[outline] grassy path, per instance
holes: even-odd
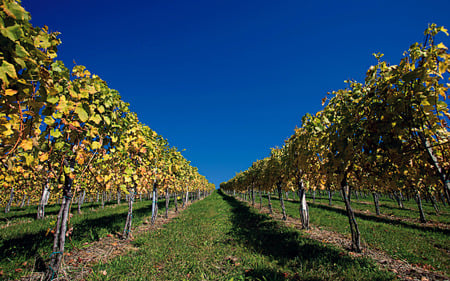
[[[379,271],[371,261],[352,257],[332,246],[324,245],[305,237],[300,233],[279,223],[249,207],[233,198],[215,192],[207,198],[193,204],[181,214],[160,230],[139,235],[133,242],[139,250],[128,255],[118,257],[105,264],[100,264],[93,268],[94,272],[87,280],[391,280],[394,275]]]
[[[7,214],[0,214],[0,263],[0,280],[16,280],[35,271],[41,271],[45,269],[44,265],[52,250],[53,235],[48,231],[54,227],[56,214],[61,206],[53,205],[46,208],[46,218],[42,220],[35,220],[36,206],[32,206],[24,208],[16,208]],[[84,248],[85,244],[97,241],[102,237],[122,231],[126,219],[128,207],[126,203],[118,205],[110,201],[103,210],[98,203],[85,203],[82,208],[83,214],[78,215],[76,205],[72,207],[72,216],[69,227],[75,228],[65,246],[65,253],[71,252],[75,248]],[[133,215],[133,227],[142,224],[143,220],[151,213],[151,201],[135,201]],[[165,201],[159,202],[160,213],[164,212]]]
[[[397,223],[394,221],[385,220],[374,215],[372,216],[365,214],[356,215],[362,237],[361,238],[364,246],[385,251],[394,258],[405,261],[411,264],[416,264],[430,270],[434,270],[441,271],[448,275],[450,274],[449,237],[448,230],[444,229],[423,228],[422,226],[414,224]],[[349,237],[350,233],[348,223],[348,219],[343,211],[332,207],[315,204],[310,204],[310,219],[312,224],[323,229],[340,233]],[[286,213],[293,218],[299,219],[300,215],[298,210],[299,204],[297,201],[285,201]],[[274,210],[281,210],[280,204],[278,198],[273,198],[272,202]],[[267,199],[263,197],[263,207],[268,205]]]

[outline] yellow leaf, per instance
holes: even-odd
[[[23,140],[20,145],[21,149],[22,148],[26,151],[31,150],[33,146],[33,143],[31,139],[26,139],[28,140]]]
[[[31,165],[34,160],[34,157],[31,155],[26,154],[25,156],[26,164],[27,165]]]
[[[11,125],[7,124],[3,126],[6,127],[6,130],[2,132],[2,135],[5,137],[7,137],[15,133],[14,132],[14,131],[11,130]]]
[[[77,154],[76,159],[76,160],[79,165],[83,165],[84,163],[84,158],[81,154]]]
[[[442,42],[438,44],[437,47],[437,48],[442,49],[448,49]]]
[[[18,91],[17,90],[7,89],[6,88],[5,95],[7,96],[11,96],[15,95]]]
[[[62,112],[66,112],[67,106],[68,108],[68,103],[65,97],[66,96],[61,96],[59,100],[59,104],[57,105],[56,109]],[[57,119],[56,117],[55,119]]]
[[[39,158],[40,161],[43,162],[47,160],[49,155],[47,154],[49,153],[44,153],[40,155]]]
[[[100,142],[95,141],[91,144],[91,148],[94,150],[95,150],[101,147],[101,146]]]

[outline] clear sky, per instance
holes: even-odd
[[[271,147],[279,146],[292,134],[295,127],[301,125],[301,117],[308,112],[314,114],[321,109],[321,99],[330,91],[345,88],[344,80],[351,79],[362,81],[367,69],[376,62],[371,53],[382,52],[386,61],[396,65],[412,43],[424,41],[423,32],[430,22],[450,28],[450,0],[406,1],[351,1],[227,0],[137,0],[133,1],[67,0],[23,0],[22,5],[30,12],[34,26],[47,25],[51,31],[61,32],[62,45],[58,48],[59,57],[69,68],[75,62],[86,67],[107,82],[110,88],[118,90],[142,122],[169,140],[170,145],[186,150],[183,154],[204,175],[217,186],[251,165],[253,161],[268,156]],[[439,40],[450,46],[450,38],[440,36]]]

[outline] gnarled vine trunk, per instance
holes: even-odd
[[[399,207],[402,209],[404,208],[403,201],[401,194],[400,195],[396,192],[393,193],[393,194],[397,202]]]
[[[48,180],[47,180],[43,188],[40,201],[38,207],[37,215],[37,219],[43,219],[45,216],[45,206],[47,205],[50,193],[49,190],[49,184]]]
[[[254,184],[252,183],[251,194],[252,204],[253,208],[255,204],[255,199],[254,188]]]
[[[269,213],[272,214],[273,214],[272,206],[271,201],[271,196],[270,198],[271,193],[269,191],[268,194],[268,201]]]
[[[81,214],[81,206],[83,205],[85,197],[85,190],[81,191],[80,190],[78,201],[78,214]]]
[[[329,204],[329,206],[332,206],[332,200],[333,192],[330,190],[328,190]]]
[[[157,216],[158,209],[157,198],[158,197],[157,186],[156,179],[153,185],[152,203],[152,209],[151,224],[154,224],[156,220]]]
[[[262,207],[262,196],[261,189],[259,189],[259,193],[260,205],[260,210]]]
[[[22,208],[25,206],[25,202],[27,197],[27,194],[24,194],[22,198],[22,199],[21,203],[19,207]]]
[[[441,167],[431,145],[429,141],[424,135],[422,132],[419,132],[419,137],[421,140],[422,144],[425,148],[428,155],[429,162],[434,166],[438,173],[440,179],[443,185],[443,190],[446,197],[448,203],[450,204],[450,181],[449,176]]]
[[[420,218],[420,222],[422,223],[426,223],[426,220],[422,204],[421,196],[419,191],[416,191],[416,201],[418,205]]]
[[[375,206],[376,214],[379,215],[381,214],[380,210],[379,201],[379,194],[377,192],[373,192],[374,206]]]
[[[167,186],[166,190],[166,194],[165,199],[166,199],[165,206],[165,216],[166,220],[168,218],[168,214],[170,199],[169,189]]]
[[[131,233],[131,229],[133,213],[133,204],[135,197],[135,190],[136,189],[132,188],[129,193],[127,197],[128,197],[128,210],[126,222],[124,228],[122,235],[122,239],[127,239],[130,237]]]
[[[45,273],[44,280],[48,281],[52,280],[57,277],[58,272],[60,267],[63,256],[67,229],[67,225],[72,197],[73,196],[71,191],[73,183],[73,179],[72,179],[70,174],[65,174],[65,179],[63,189],[63,195],[60,210],[58,214],[54,236],[53,251],[50,256],[50,261],[47,269]],[[74,161],[71,161],[70,167],[72,173],[74,169]],[[66,166],[70,165],[66,162],[68,161],[64,161]]]
[[[174,200],[175,212],[178,213],[178,203],[177,198],[178,194],[176,193],[174,193]]]
[[[352,240],[352,246],[351,244],[352,249],[356,252],[361,252],[362,250],[360,240],[360,233],[357,222],[356,221],[354,213],[351,207],[350,199],[349,195],[351,191],[349,186],[347,182],[347,175],[346,172],[340,184],[341,186],[342,196],[345,203],[347,215],[349,220],[350,227]]]
[[[285,208],[284,202],[283,195],[281,188],[281,182],[280,182],[278,183],[277,184],[277,188],[280,202],[282,210],[282,214],[283,214],[282,220],[286,220],[287,218]]]
[[[14,187],[12,187],[10,193],[10,197],[8,202],[5,208],[5,213],[9,213],[10,211],[11,206],[14,198]]]
[[[298,188],[298,193],[300,204],[299,210],[302,226],[303,229],[309,229],[309,212],[307,203],[306,198],[306,192],[303,185],[302,181],[297,182]]]

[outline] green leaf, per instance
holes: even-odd
[[[97,114],[93,115],[90,119],[91,120],[97,124],[97,125],[100,124],[101,120],[102,122],[102,118],[98,115]]]
[[[48,125],[48,126],[52,126],[54,123],[54,119],[50,116],[46,116],[44,119],[44,123]]]
[[[23,37],[23,31],[19,25],[17,24],[13,25],[15,26],[10,26],[6,28],[1,30],[1,34],[5,37],[9,38],[10,40],[14,42],[18,40],[21,37]]]
[[[89,118],[88,113],[84,110],[82,106],[78,106],[75,110],[75,111],[78,115],[80,119],[82,122],[86,122]]]
[[[26,57],[30,56],[29,54],[24,47],[23,48],[20,44],[16,44],[15,48],[15,52],[17,56],[22,57]]]
[[[55,144],[55,148],[58,150],[61,150],[64,146],[64,142],[56,142]]]
[[[26,162],[27,165],[31,165],[33,163],[34,159],[34,158],[33,156],[29,154],[25,154],[25,158]]]
[[[46,49],[51,47],[51,43],[49,41],[48,34],[44,33],[41,33],[41,34],[35,37],[34,42],[35,47],[39,48]]]
[[[55,104],[59,101],[59,97],[57,96],[48,96],[47,98],[47,102],[52,103],[50,104]]]
[[[125,170],[125,172],[128,176],[129,175],[133,174],[133,170],[129,167],[128,166]]]
[[[111,124],[111,121],[109,117],[107,116],[103,116],[103,118],[106,124],[109,125]]]
[[[65,175],[70,174],[71,170],[70,172],[70,167],[66,166],[64,166],[64,173],[67,174]]]
[[[26,68],[26,64],[24,60],[18,57],[15,57],[14,60],[22,69]]]
[[[6,86],[10,83],[9,82],[7,76],[7,74],[10,78],[17,79],[18,79],[16,71],[14,67],[15,66],[11,64],[6,61],[3,61],[1,66],[0,69],[0,78]]]
[[[14,1],[15,2],[10,2],[4,3],[1,7],[3,10],[8,16],[13,18],[17,20],[30,20],[30,19],[29,15],[21,5]]]
[[[51,132],[50,130],[50,135],[55,138],[58,138],[62,136],[61,132],[58,130],[52,130]]]

